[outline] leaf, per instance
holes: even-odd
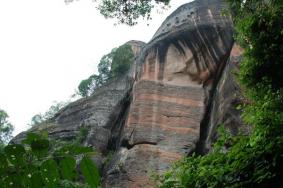
[[[60,170],[61,174],[63,179],[70,180],[70,181],[75,180],[77,176],[76,167],[76,162],[74,158],[72,157],[65,157],[59,162]]]
[[[241,110],[243,108],[242,105],[237,105],[236,108],[237,110]]]
[[[56,156],[60,156],[64,155],[62,156],[70,155],[74,156],[75,155],[83,154],[91,152],[93,152],[93,149],[90,147],[85,147],[75,144],[71,144],[73,145],[67,145],[61,148],[56,151],[55,150],[55,154]]]
[[[71,153],[74,155],[84,154],[86,153],[93,152],[93,149],[90,147],[85,147],[77,145],[72,145],[71,149]]]
[[[3,154],[0,153],[0,176],[5,172],[8,166],[7,157]]]
[[[21,166],[25,165],[24,156],[25,152],[26,154],[24,147],[22,145],[16,144],[10,144],[12,145],[7,145],[4,149],[4,151],[9,161],[10,162],[14,165],[17,166]]]
[[[20,176],[17,174],[10,174],[10,175],[4,178],[0,185],[6,188],[18,188],[23,187],[22,184],[21,180],[21,176]]]
[[[31,165],[28,166],[28,167],[23,174],[22,178],[24,182],[24,187],[33,188],[43,187],[43,181],[41,175],[41,174],[38,167],[31,164]]]
[[[36,139],[38,140],[33,140],[30,145],[31,145],[32,151],[38,158],[42,157],[47,156],[49,147],[49,141],[46,139]]]
[[[31,144],[31,143],[37,140],[41,139],[40,135],[39,135],[35,133],[27,133],[26,138],[21,142],[24,144],[32,145]]]
[[[44,184],[48,187],[46,188],[56,188],[59,186],[57,186],[59,182],[60,177],[58,172],[58,168],[56,163],[53,159],[49,159],[45,161],[44,161],[41,166],[40,169]]]
[[[39,171],[35,172],[34,172],[31,177],[31,188],[36,188],[43,187],[43,182],[42,177]]]
[[[100,183],[100,176],[97,168],[93,162],[92,160],[87,157],[84,157],[81,162],[80,164],[80,168],[84,177],[85,180],[88,185],[92,188],[98,188],[98,187]]]

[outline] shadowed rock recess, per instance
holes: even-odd
[[[148,44],[137,41],[128,42],[132,47],[136,57],[128,74],[109,82],[104,86],[98,88],[92,96],[73,102],[63,109],[50,121],[29,131],[47,130],[53,138],[71,140],[77,136],[81,127],[88,128],[88,133],[83,144],[93,146],[98,152],[93,158],[100,168],[102,176],[102,187],[141,188],[150,188],[156,186],[149,176],[153,173],[163,173],[175,161],[195,151],[204,153],[210,150],[211,144],[215,139],[216,135],[215,131],[217,126],[222,123],[236,134],[239,127],[242,123],[238,111],[232,109],[239,101],[242,96],[231,72],[236,69],[241,55],[241,50],[237,45],[233,45],[233,28],[230,17],[222,16],[221,12],[228,7],[222,0],[197,0],[180,7],[166,19]],[[26,133],[22,133],[13,140],[20,140]]]

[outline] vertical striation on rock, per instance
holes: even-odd
[[[216,137],[215,130],[219,123],[224,123],[234,131],[241,122],[238,113],[231,108],[234,104],[236,99],[232,96],[231,92],[237,93],[238,88],[230,74],[230,70],[235,66],[230,59],[237,56],[238,49],[235,45],[230,56],[233,43],[233,28],[230,17],[221,16],[221,11],[227,7],[223,0],[197,0],[180,7],[168,17],[154,35],[152,40],[146,45],[139,41],[129,41],[135,55],[135,60],[128,74],[116,79],[97,89],[93,95],[70,104],[59,112],[55,117],[48,122],[29,131],[47,130],[53,138],[62,139],[72,139],[76,137],[81,127],[88,128],[88,134],[84,144],[93,146],[99,153],[94,159],[100,167],[102,175],[102,187],[137,188],[150,188],[155,186],[149,177],[153,173],[162,174],[172,163],[196,150],[201,151],[206,151]],[[26,134],[22,133],[13,140],[19,140]],[[114,153],[110,159],[110,151]]]
[[[133,96],[127,120],[122,134],[121,147],[118,151],[116,156],[109,166],[104,185],[106,187],[154,187],[154,183],[150,181],[150,172],[162,173],[175,161],[186,155],[194,150],[199,139],[201,125],[208,114],[211,101],[211,94],[214,90],[230,52],[233,43],[231,22],[229,18],[221,16],[221,12],[225,6],[224,2],[215,0],[216,1],[197,1],[183,5],[168,17],[156,33],[151,41],[143,49],[137,60],[137,76],[133,88]]]
[[[204,138],[202,148],[203,151],[210,151],[212,148],[212,144],[216,141],[217,137],[217,128],[221,125],[233,135],[237,135],[240,131],[242,134],[248,134],[250,131],[248,126],[244,126],[243,122],[241,118],[241,112],[237,109],[237,105],[242,104],[244,98],[242,95],[241,89],[236,80],[235,75],[238,73],[239,69],[240,62],[242,58],[243,50],[238,44],[234,44],[229,57],[226,64],[223,72],[215,90],[213,94],[210,117],[208,122],[202,131],[203,137]]]

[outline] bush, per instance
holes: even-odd
[[[88,157],[88,153],[93,152],[91,148],[81,146],[74,144],[58,144],[58,142],[48,140],[46,135],[40,135],[32,133],[28,133],[26,139],[20,144],[8,144],[0,154],[0,175],[1,187],[7,188],[9,187],[14,188],[25,187],[36,188],[40,187],[57,188],[59,185],[63,187],[68,185],[70,187],[87,187],[96,188],[99,186],[100,180],[99,174],[96,167]],[[76,160],[80,154],[82,159],[81,158],[79,165],[80,173],[78,170]],[[81,179],[80,172],[84,180]]]

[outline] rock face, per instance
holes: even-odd
[[[120,135],[120,131],[126,118],[125,113],[127,110],[131,100],[131,93],[134,80],[131,72],[130,74],[112,80],[96,90],[92,96],[85,98],[83,98],[68,105],[60,111],[50,120],[32,128],[28,131],[47,131],[50,137],[55,139],[72,140],[78,136],[81,129],[87,129],[88,134],[84,140],[84,145],[91,146],[97,150],[97,156],[93,157],[102,172],[102,164],[108,152],[117,146],[114,146]],[[128,41],[129,46],[130,44],[135,55],[139,54],[140,50],[144,45],[144,43],[139,41]],[[16,136],[13,140],[13,142],[19,142],[26,136],[26,131]]]
[[[236,44],[234,44],[229,57],[226,64],[223,72],[215,90],[212,97],[212,102],[210,110],[210,115],[207,123],[202,128],[200,137],[202,142],[202,152],[206,152],[211,150],[212,142],[213,144],[217,137],[217,130],[218,126],[222,124],[226,130],[227,130],[233,135],[238,135],[240,130],[242,134],[249,134],[250,132],[249,127],[244,125],[240,116],[240,111],[236,109],[238,105],[244,103],[244,98],[242,95],[240,87],[236,81],[235,74],[237,74],[239,70],[239,65],[242,58],[243,50]]]
[[[136,56],[129,74],[112,81],[100,88],[90,97],[78,100],[61,110],[53,119],[31,131],[46,130],[55,138],[62,139],[70,139],[75,138],[81,127],[88,128],[88,134],[83,143],[95,147],[99,154],[93,158],[100,167],[103,179],[102,187],[140,188],[155,187],[150,178],[151,173],[163,173],[173,162],[194,151],[205,152],[209,150],[216,136],[216,128],[219,124],[223,123],[233,131],[237,131],[241,122],[238,111],[233,110],[233,106],[237,105],[238,88],[230,72],[236,65],[239,50],[237,46],[233,46],[233,29],[230,18],[221,16],[221,11],[227,7],[222,0],[197,0],[182,6],[166,19],[148,44],[137,41],[129,41]],[[13,140],[20,140],[24,132]]]
[[[195,2],[183,5],[168,17],[154,36],[150,43],[146,45],[137,61],[138,68],[137,77],[133,87],[133,97],[124,130],[122,136],[121,148],[118,149],[118,156],[110,166],[106,176],[105,187],[154,187],[154,184],[150,181],[149,176],[151,172],[160,173],[164,172],[172,162],[177,160],[194,150],[199,139],[201,125],[208,116],[208,108],[211,104],[211,94],[216,86],[230,52],[233,43],[231,22],[229,18],[222,17],[220,13],[224,5],[219,1],[195,1]]]

